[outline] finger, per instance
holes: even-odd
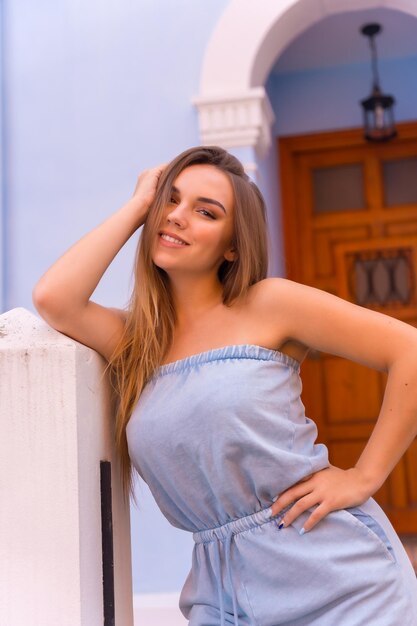
[[[312,530],[330,511],[326,505],[322,504],[317,507],[314,510],[305,522],[303,527],[304,533]]]
[[[317,498],[313,494],[309,494],[304,497],[299,499],[285,514],[281,521],[282,527],[285,527],[293,523],[298,516],[310,508],[317,504]]]
[[[282,493],[275,501],[272,506],[272,514],[275,515],[281,511],[293,502],[309,494],[312,490],[312,486],[305,482],[301,482]]]

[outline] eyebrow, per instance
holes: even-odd
[[[221,208],[224,212],[226,215],[226,211],[223,205],[218,201],[210,198],[204,197],[198,197],[196,201],[200,201],[216,205]],[[172,188],[172,192],[176,193],[180,195],[179,189],[173,185]]]

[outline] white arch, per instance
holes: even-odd
[[[336,13],[383,7],[401,11],[417,17],[417,0],[261,0],[257,2],[250,0],[230,0],[213,33],[207,46],[201,74],[199,96],[193,100],[199,109],[201,138],[203,143],[217,143],[226,147],[247,145],[255,147],[261,155],[270,145],[270,126],[274,119],[271,107],[263,86],[274,63],[283,49],[305,29],[328,16]]]
[[[417,17],[417,2],[413,0],[262,0],[258,3],[251,0],[230,0],[213,33],[206,49],[200,83],[200,94],[209,96],[238,92],[263,85],[276,59],[285,47],[304,30],[327,16],[337,13],[381,7],[402,11]]]

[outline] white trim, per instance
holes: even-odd
[[[199,112],[200,128],[200,140],[203,145],[220,145],[225,148],[241,146],[254,146],[261,157],[267,153],[271,145],[271,136],[270,127],[275,120],[273,110],[265,91],[264,87],[258,87],[241,94],[228,94],[223,97],[201,97],[192,99]]]
[[[244,145],[254,147],[261,157],[271,146],[271,125],[274,119],[272,108],[263,87],[271,69],[284,48],[305,29],[331,14],[381,7],[402,11],[417,17],[417,0],[263,0],[259,3],[252,0],[230,0],[223,13],[207,45],[201,73],[199,94],[193,101],[199,111],[200,137],[202,144],[215,143],[226,148]]]

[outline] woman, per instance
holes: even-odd
[[[133,197],[112,216],[69,249],[42,277],[33,291],[34,304],[48,324],[96,350],[107,359],[117,396],[116,443],[120,455],[125,495],[132,494],[132,465],[148,484],[162,512],[173,525],[192,532],[195,541],[191,568],[180,596],[180,609],[192,626],[236,625],[245,626],[355,626],[373,624],[380,626],[417,626],[417,585],[412,567],[392,526],[372,497],[411,443],[417,432],[417,330],[405,323],[355,305],[322,291],[279,278],[267,278],[267,231],[263,198],[236,158],[218,147],[196,147],[185,151],[168,164],[145,171],[139,177]],[[310,348],[338,355],[389,373],[378,423],[356,465],[346,471],[329,464],[326,446],[314,443],[317,433],[314,422],[305,416],[301,399],[300,364]],[[127,311],[100,306],[89,299],[107,267],[127,239],[144,224],[135,262],[135,284]]]

